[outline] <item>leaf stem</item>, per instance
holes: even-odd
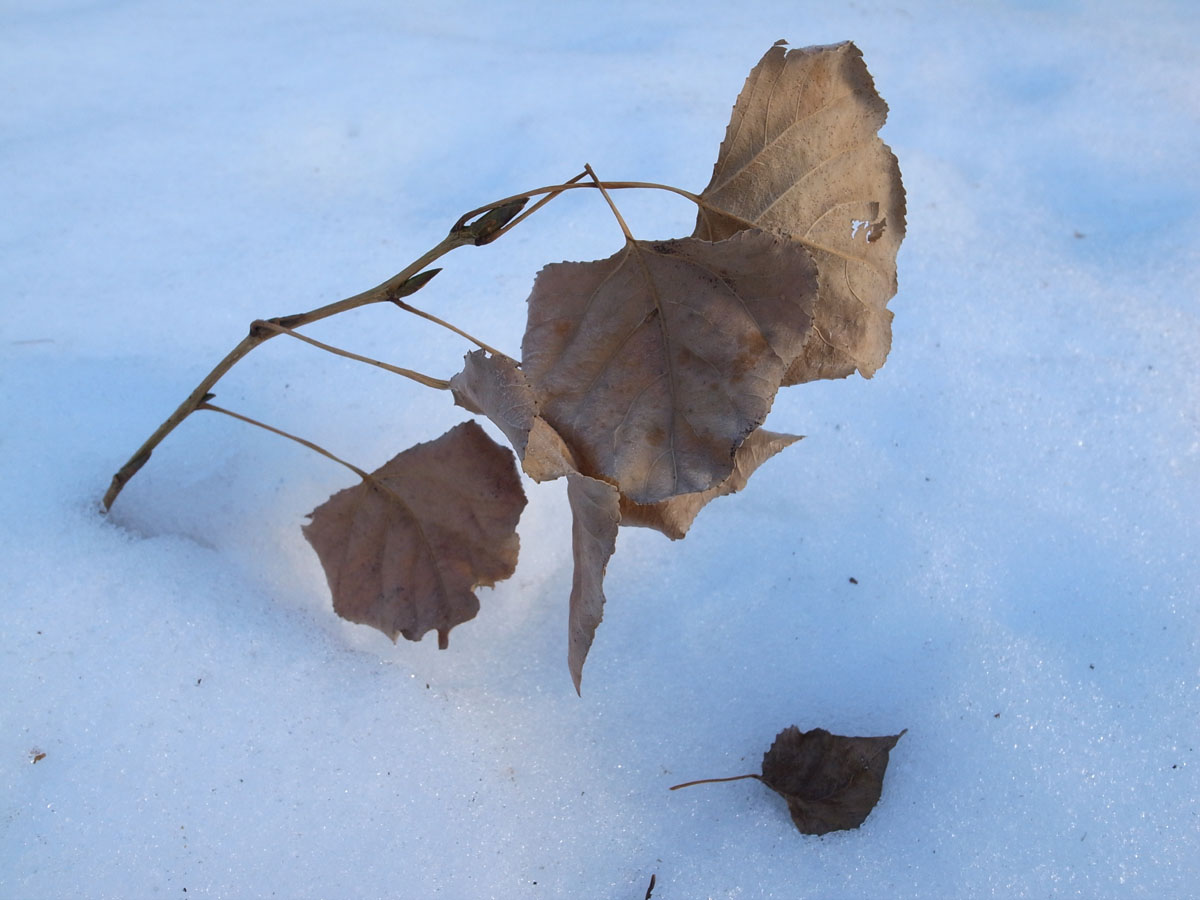
[[[556,196],[566,191],[576,189],[593,189],[602,188],[608,190],[641,189],[658,190],[670,192],[689,200],[698,206],[718,211],[698,195],[680,188],[660,183],[632,181],[604,182],[581,181],[581,176],[577,176],[568,182],[541,187],[508,197],[465,214],[459,221],[460,225],[483,212],[510,202],[541,195],[551,195]]]
[[[634,241],[632,234],[620,212],[605,187],[600,181],[596,175],[590,164],[585,164],[585,170],[591,177],[592,181],[599,190],[613,213],[627,241],[631,243]]]
[[[762,780],[762,775],[751,773],[743,775],[729,777],[704,779],[697,780],[675,785],[668,789],[672,791],[696,785],[713,783],[730,782],[739,780],[750,779]]]
[[[365,363],[402,376],[429,387],[448,391],[450,385],[449,381],[432,377],[412,370],[396,366],[321,342],[272,321],[257,320],[251,327],[263,327],[291,337],[341,357]]]
[[[363,470],[340,458],[317,444],[254,419],[204,401],[197,405],[196,409],[217,412],[291,440],[308,448],[343,466],[356,474],[365,481],[371,480],[371,476]]]
[[[495,356],[509,358],[507,354],[492,347],[452,324],[430,313],[424,311],[398,299],[393,301],[399,308],[439,325],[455,333],[473,343],[480,348]]]
[[[499,230],[495,235],[496,239],[506,233],[564,191],[556,190],[546,194],[532,206]],[[587,176],[587,171],[578,174],[563,184],[570,185],[574,184]]]

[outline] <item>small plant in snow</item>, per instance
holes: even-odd
[[[905,231],[905,198],[896,158],[877,135],[888,111],[853,43],[789,50],[779,41],[753,69],[735,105],[710,183],[698,194],[661,184],[601,181],[590,167],[567,182],[514,195],[465,214],[436,246],[379,287],[306,313],[259,321],[115,475],[102,503],[106,510],[167,434],[196,410],[220,412],[298,441],[354,471],[359,483],[334,495],[314,511],[303,532],[322,560],[338,615],[414,641],[433,629],[445,648],[450,630],[478,613],[475,589],[510,577],[519,549],[515,525],[526,502],[515,461],[536,481],[565,477],[573,521],[574,578],[570,600],[568,663],[576,687],[604,605],[603,578],[619,525],[650,526],[677,540],[709,500],[741,489],[760,463],[799,438],[761,429],[779,387],[859,372],[868,378],[884,363],[891,341],[889,301],[896,291],[895,257]],[[494,422],[511,443],[516,458],[470,420],[368,472],[308,442],[213,404],[211,389],[229,369],[258,345],[283,334],[451,393],[455,403]],[[599,190],[625,238],[616,253],[601,261],[547,265],[534,280],[519,361],[406,302],[441,270],[428,267],[455,247],[492,243],[556,196],[575,190]],[[307,324],[373,303],[391,303],[448,327],[475,345],[462,370],[447,381],[338,350],[299,333]],[[662,242],[635,239],[622,218],[612,194],[629,189],[668,191],[697,205],[694,234]]]

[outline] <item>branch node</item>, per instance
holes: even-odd
[[[452,235],[462,234],[470,237],[477,247],[489,243],[497,237],[506,224],[519,214],[529,200],[528,196],[522,196],[496,205],[468,223],[471,214],[466,215],[458,220],[451,231]]]

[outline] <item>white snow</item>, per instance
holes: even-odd
[[[0,539],[0,897],[247,897],[641,898],[653,872],[656,898],[1190,897],[1200,893],[1200,252],[1200,14],[1193,2],[913,2],[454,3],[11,0],[0,7],[0,454],[4,503]],[[96,511],[111,474],[258,317],[298,312],[378,284],[436,242],[461,212],[515,192],[571,177],[589,161],[603,177],[704,186],[744,74],[778,37],[799,45],[855,39],[892,111],[883,135],[899,156],[909,197],[892,356],[875,378],[806,385],[781,392],[768,426],[809,436],[765,466],[742,494],[713,503],[679,544],[642,529],[623,530],[607,579],[608,606],[576,698],[565,664],[570,522],[561,483],[528,487],[520,566],[441,652],[339,621],[299,524],[348,474],[306,450],[220,416],[197,414],[170,437],[105,518]],[[281,338],[259,349],[217,386],[218,402],[309,438],[367,468],[463,419],[447,396]],[[516,354],[532,277],[545,262],[608,256],[621,236],[597,195],[575,191],[490,247],[457,250],[416,302]],[[882,801],[861,829],[817,838],[797,834],[780,799],[753,780],[667,792],[676,781],[756,771],[776,732],[790,724],[858,735],[909,731],[893,752]],[[435,375],[455,372],[467,343],[394,310],[368,308],[310,328],[315,337]],[[689,204],[666,194],[618,197],[635,233],[666,238],[691,231]]]

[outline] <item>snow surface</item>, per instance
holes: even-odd
[[[0,7],[0,422],[5,515],[0,520],[0,896],[21,897],[640,898],[655,872],[655,899],[841,897],[1185,897],[1200,894],[1200,558],[1200,253],[1200,7],[1181,2],[606,3],[9,0]],[[714,503],[681,544],[644,530],[624,530],[607,579],[608,606],[577,698],[564,664],[570,533],[562,483],[528,487],[521,565],[440,653],[434,640],[397,645],[333,615],[323,576],[298,527],[307,511],[350,481],[342,469],[292,444],[219,416],[197,415],[170,437],[105,518],[96,509],[111,474],[257,317],[298,312],[375,285],[427,249],[467,208],[595,166],[602,177],[704,186],[745,72],[781,36],[798,45],[855,39],[892,111],[884,136],[902,161],[909,211],[891,360],[875,378],[813,384],[781,392],[768,425],[809,436],[765,466],[742,494]],[[219,402],[312,439],[368,468],[463,419],[444,395],[281,338],[258,350],[218,386]],[[621,238],[599,197],[562,197],[496,245],[457,250],[419,302],[515,354],[530,282],[544,262],[608,256]],[[791,723],[852,734],[908,733],[894,750],[881,803],[859,831],[800,837],[778,798],[753,780],[667,792],[676,781],[754,771],[777,731]],[[437,375],[456,371],[466,343],[393,309],[369,308],[311,328],[314,337]],[[634,231],[649,238],[688,233],[693,213],[678,197],[620,195]]]

